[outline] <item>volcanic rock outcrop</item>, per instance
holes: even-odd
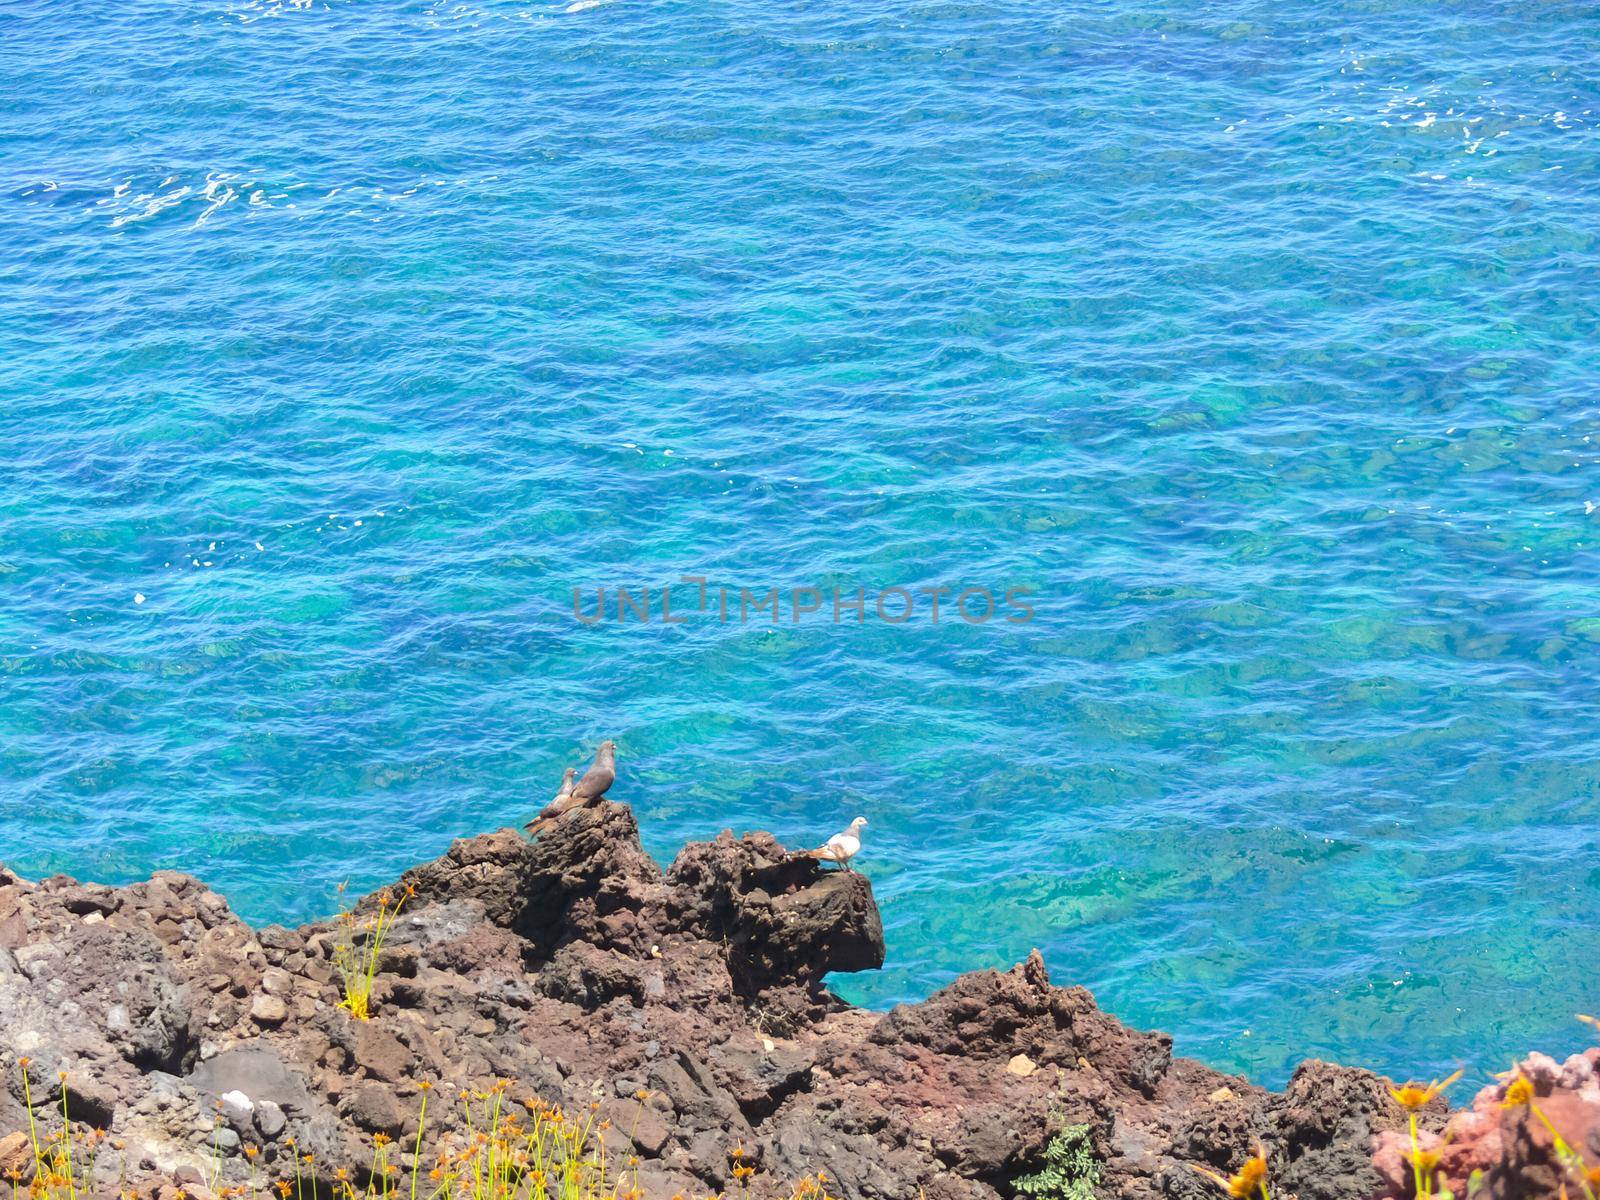
[[[643,852],[631,809],[608,801],[569,814],[534,843],[509,830],[457,842],[444,857],[406,873],[397,887],[411,891],[380,958],[372,1021],[360,1022],[339,1006],[332,924],[251,929],[198,880],[167,872],[122,889],[0,875],[0,1134],[27,1128],[17,1059],[30,1058],[36,1106],[54,1104],[64,1086],[73,1116],[111,1131],[97,1167],[96,1190],[181,1184],[192,1198],[219,1181],[241,1184],[249,1147],[264,1178],[279,1177],[296,1151],[331,1192],[336,1172],[369,1162],[372,1135],[415,1136],[423,1080],[448,1095],[509,1079],[513,1092],[579,1109],[597,1103],[619,1151],[637,1156],[645,1195],[662,1198],[731,1190],[734,1148],[757,1172],[744,1183],[752,1197],[782,1196],[796,1179],[822,1171],[843,1200],[997,1200],[1046,1164],[1052,1139],[1069,1128],[1090,1150],[1100,1198],[1195,1198],[1219,1194],[1192,1166],[1228,1172],[1258,1138],[1272,1155],[1274,1196],[1316,1200],[1376,1196],[1390,1180],[1371,1157],[1405,1126],[1379,1077],[1310,1061],[1278,1095],[1172,1055],[1169,1037],[1127,1029],[1080,988],[1054,987],[1038,954],[1008,972],[974,971],[922,1003],[879,1013],[845,1006],[825,989],[826,974],[881,966],[884,933],[866,876],[825,870],[760,833],[688,845],[665,872]],[[448,1104],[428,1116],[450,1124]]]

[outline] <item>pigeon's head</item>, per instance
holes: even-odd
[[[850,826],[851,830],[858,832],[869,824],[866,818],[859,816],[852,820]]]

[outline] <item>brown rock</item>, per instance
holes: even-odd
[[[27,1135],[21,1132],[12,1132],[0,1138],[0,1181],[10,1181],[14,1176],[24,1186],[31,1182],[34,1172],[35,1160],[31,1144]]]
[[[266,994],[281,998],[287,998],[293,990],[293,978],[286,970],[275,967],[269,967],[262,973],[261,988]]]
[[[269,952],[282,956],[293,954],[302,951],[305,945],[304,938],[300,932],[288,929],[280,925],[273,924],[265,927],[258,931],[257,936],[263,948]]]
[[[688,922],[729,943],[728,964],[738,990],[749,997],[778,984],[816,984],[827,972],[875,969],[883,964],[885,949],[881,922],[868,879],[858,872],[826,871],[814,860],[791,855],[768,834],[751,834],[736,840],[726,831],[713,842],[690,844],[680,854],[667,875]]]
[[[379,1020],[358,1023],[354,1041],[353,1064],[370,1077],[393,1085],[407,1079],[413,1074],[415,1061],[410,1049]]]
[[[671,1135],[671,1128],[658,1112],[636,1100],[624,1102],[614,1110],[613,1128],[623,1134],[644,1158],[658,1158]]]
[[[385,945],[381,950],[378,962],[378,969],[380,973],[400,976],[406,978],[414,977],[418,969],[419,956],[415,947],[407,945]]]
[[[373,1133],[383,1133],[391,1137],[398,1137],[403,1131],[405,1123],[404,1113],[392,1089],[380,1083],[366,1082],[351,1088],[341,1102],[341,1112],[360,1129]]]
[[[641,967],[638,962],[612,950],[604,949],[585,942],[574,942],[560,948],[540,973],[540,986],[546,995],[592,1010],[615,999],[626,998],[635,1004],[643,1003],[645,988]]]
[[[255,997],[250,1008],[250,1017],[259,1025],[266,1027],[276,1027],[282,1024],[288,1019],[289,1013],[288,1007],[282,999],[276,996],[262,994]]]
[[[1281,1135],[1298,1148],[1295,1158],[1277,1171],[1284,1188],[1305,1200],[1339,1200],[1352,1195],[1371,1196],[1377,1193],[1381,1179],[1372,1162],[1371,1145],[1379,1131],[1403,1126],[1402,1114],[1387,1095],[1384,1080],[1370,1072],[1311,1060],[1298,1067],[1283,1096],[1273,1098],[1266,1107]]]
[[[1019,1054],[1012,1057],[1006,1064],[1006,1069],[1009,1073],[1024,1078],[1033,1074],[1038,1070],[1038,1065],[1025,1054]]]
[[[505,1079],[504,1104],[539,1098],[582,1114],[600,1102],[614,1150],[637,1152],[648,1197],[732,1191],[729,1150],[745,1146],[752,1200],[776,1200],[800,1177],[826,1171],[830,1193],[854,1200],[1000,1200],[1040,1167],[1061,1125],[1083,1125],[1101,1170],[1101,1200],[1200,1200],[1214,1191],[1193,1166],[1231,1170],[1259,1137],[1273,1162],[1274,1195],[1330,1200],[1369,1196],[1403,1173],[1391,1169],[1399,1116],[1375,1075],[1308,1062],[1279,1096],[1172,1055],[1170,1038],[1123,1027],[1080,988],[1055,987],[1037,953],[1011,971],[969,973],[924,1002],[881,1014],[851,1009],[826,993],[825,974],[881,964],[883,930],[866,876],[825,870],[760,833],[685,847],[665,874],[643,851],[631,811],[607,801],[573,813],[532,844],[508,831],[457,842],[443,858],[406,874],[415,887],[381,960],[373,1021],[359,1022],[340,1009],[329,961],[333,925],[251,931],[195,880],[168,873],[118,890],[0,880],[0,1046],[32,1046],[43,1104],[59,1100],[56,1070],[68,1070],[68,1107],[114,1120],[129,1144],[115,1162],[141,1196],[176,1186],[155,1164],[185,1163],[188,1183],[240,1189],[251,1178],[240,1141],[260,1146],[261,1174],[282,1178],[291,1153],[314,1156],[319,1193],[332,1195],[336,1170],[370,1163],[373,1134],[415,1135],[422,1080],[432,1080],[426,1153],[465,1132],[457,1093],[484,1094]],[[1467,1167],[1485,1172],[1484,1200],[1529,1200],[1552,1180],[1550,1147],[1538,1129],[1491,1097],[1468,1113],[1424,1112],[1426,1137],[1453,1121],[1446,1171],[1461,1196]],[[1527,1060],[1542,1102],[1576,1136],[1600,1139],[1598,1051],[1562,1062]],[[18,1128],[20,1099],[0,1086],[0,1131]],[[236,1126],[212,1129],[213,1105],[227,1095]]]

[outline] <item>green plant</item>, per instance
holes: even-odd
[[[107,1134],[97,1128],[75,1138],[68,1106],[67,1074],[59,1072],[61,1129],[41,1139],[35,1115],[29,1057],[20,1057],[18,1062],[23,1088],[24,1105],[28,1114],[28,1130],[34,1165],[34,1178],[28,1194],[41,1200],[78,1200],[85,1195],[94,1174],[95,1159]],[[13,1168],[10,1179],[13,1198],[20,1193],[21,1171]]]
[[[1436,1195],[1437,1177],[1442,1145],[1429,1149],[1422,1147],[1419,1135],[1417,1112],[1445,1091],[1463,1075],[1465,1069],[1459,1069],[1444,1080],[1435,1080],[1424,1086],[1411,1080],[1397,1089],[1389,1089],[1390,1096],[1408,1114],[1410,1150],[1406,1156],[1412,1167],[1415,1195],[1421,1200],[1432,1200]]]
[[[1095,1200],[1095,1188],[1100,1178],[1100,1168],[1090,1146],[1088,1125],[1073,1125],[1062,1128],[1047,1145],[1044,1164],[1039,1171],[1018,1178],[1015,1183],[1016,1194],[1038,1200]]]
[[[222,1200],[645,1200],[634,1155],[617,1160],[605,1147],[610,1122],[602,1119],[599,1100],[572,1114],[533,1096],[512,1101],[510,1080],[501,1080],[485,1090],[459,1092],[457,1129],[437,1135],[431,1154],[425,1151],[433,1083],[423,1080],[414,1084],[420,1099],[416,1133],[405,1154],[387,1133],[373,1135],[371,1160],[362,1168],[322,1167],[291,1138],[286,1139],[287,1161],[278,1161],[276,1181],[258,1174],[259,1146],[243,1145],[247,1182],[222,1186],[222,1153],[216,1131],[223,1127],[220,1117],[213,1120],[212,1167],[205,1191]],[[137,1200],[121,1179],[114,1193],[95,1183],[96,1157],[108,1134],[99,1129],[74,1128],[69,1114],[65,1073],[61,1074],[60,1130],[46,1133],[36,1118],[30,1058],[18,1059],[33,1167],[32,1183],[25,1187],[21,1168],[9,1171],[10,1200],[81,1200],[114,1195],[120,1200]],[[783,1192],[791,1200],[831,1200],[825,1174],[818,1172]],[[730,1153],[742,1195],[754,1169],[746,1166],[742,1146]],[[651,1094],[639,1091],[635,1098],[642,1104]]]
[[[397,899],[388,889],[380,894],[377,913],[358,923],[354,908],[340,913],[337,938],[334,945],[334,964],[341,978],[343,990],[341,1005],[357,1020],[368,1021],[370,1014],[370,999],[383,945],[405,902],[415,894],[414,888],[408,887]],[[346,885],[340,884],[339,892],[343,894]]]

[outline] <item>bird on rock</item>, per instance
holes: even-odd
[[[559,792],[536,818],[523,827],[530,836],[538,835],[550,827],[553,822],[574,809],[591,806],[601,798],[615,780],[615,743],[608,740],[601,743],[594,764],[575,784],[576,768],[567,767]]]
[[[568,766],[565,770],[561,785],[551,802],[541,811],[537,817],[525,824],[524,828],[530,835],[536,833],[546,823],[554,819],[572,807],[572,792],[577,772],[576,768]]]
[[[593,763],[571,791],[573,796],[584,801],[600,800],[615,780],[615,742],[608,739],[600,743]]]
[[[868,825],[866,818],[857,816],[850,824],[847,830],[835,835],[819,848],[806,852],[802,857],[808,857],[821,861],[829,861],[837,863],[846,871],[852,871],[851,861],[861,849],[861,830]]]
[[[575,767],[568,766],[564,773],[561,785],[552,803],[568,796],[572,793],[577,773]]]

